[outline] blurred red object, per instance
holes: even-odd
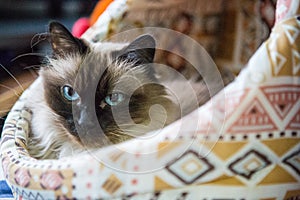
[[[72,34],[76,37],[81,37],[81,36],[90,26],[90,22],[89,18],[79,18],[74,24],[72,28]]]

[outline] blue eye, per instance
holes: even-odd
[[[113,106],[115,106],[122,102],[125,98],[124,94],[120,93],[114,93],[112,94],[111,94],[105,97],[105,101],[108,105]]]
[[[79,95],[78,94],[71,86],[66,85],[64,86],[63,86],[61,90],[62,94],[64,97],[65,98],[69,101],[74,101],[79,99]]]

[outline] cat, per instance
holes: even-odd
[[[149,35],[141,36],[129,44],[108,43],[89,44],[84,40],[76,38],[61,24],[53,21],[49,26],[50,41],[53,51],[53,55],[41,69],[39,73],[41,83],[41,87],[35,92],[27,106],[33,113],[31,124],[31,131],[29,147],[30,154],[36,158],[57,158],[73,154],[86,148],[98,148],[109,144],[121,142],[155,129],[161,128],[178,118],[179,114],[174,103],[169,97],[164,87],[157,82],[151,64],[154,58],[155,50],[155,40]],[[153,110],[150,117],[148,111],[155,104],[162,105],[164,109],[158,108]],[[113,112],[117,113],[118,122],[114,119]],[[151,119],[156,121],[150,125]],[[113,89],[118,86],[117,90]]]
[[[159,81],[156,75],[153,62],[155,54],[156,40],[150,35],[143,35],[138,37],[130,43],[116,43],[108,42],[90,43],[83,39],[75,38],[60,22],[50,22],[49,27],[49,36],[53,54],[41,68],[39,72],[38,85],[27,104],[28,109],[33,112],[30,128],[31,128],[28,145],[30,155],[39,159],[54,159],[72,155],[91,149],[98,148],[140,136],[150,131],[162,128],[199,106],[198,102],[195,106],[190,106],[190,95],[182,91],[187,90],[173,83],[169,84],[171,88],[181,90],[182,97],[172,97],[166,86]],[[182,98],[189,109],[181,108]],[[201,93],[206,97],[208,92],[204,89]],[[200,89],[204,87],[200,83]]]

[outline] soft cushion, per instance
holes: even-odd
[[[121,144],[108,147],[92,153],[59,160],[38,160],[31,158],[26,149],[26,144],[28,139],[31,111],[24,108],[24,104],[39,85],[36,81],[29,89],[24,92],[7,117],[1,141],[1,153],[2,165],[5,177],[11,188],[16,199],[62,199],[66,198],[87,199],[125,199],[265,199],[281,199],[296,198],[300,196],[299,184],[300,180],[300,104],[299,100],[300,92],[300,18],[294,17],[299,11],[299,1],[278,1],[277,22],[269,39],[263,43],[233,83],[229,85],[209,102],[184,118],[161,130],[159,134],[147,140],[131,140]],[[122,1],[115,1],[109,9],[125,9]],[[103,26],[108,22],[103,13]]]

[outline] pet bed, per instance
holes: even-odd
[[[300,80],[300,35],[299,0],[292,1],[277,1],[276,23],[268,40],[262,44],[236,79],[207,103],[184,118],[163,129],[155,138],[144,141],[132,140],[104,148],[95,153],[57,160],[35,160],[28,154],[26,147],[31,111],[24,108],[24,104],[39,83],[37,81],[23,93],[10,112],[5,123],[1,141],[1,159],[4,176],[16,199],[279,199],[297,199],[300,195]],[[93,40],[105,37],[115,31],[120,30],[121,18],[133,5],[137,7],[148,1],[130,1],[116,0],[104,12],[93,27],[89,29],[83,37]],[[196,131],[192,129],[201,115]],[[172,1],[176,6],[177,1]]]

